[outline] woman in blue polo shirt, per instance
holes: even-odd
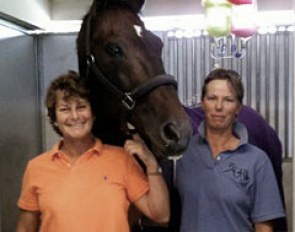
[[[270,161],[264,152],[258,148],[248,143],[248,136],[244,125],[235,121],[236,116],[241,108],[244,91],[240,76],[233,70],[216,69],[209,74],[205,80],[202,92],[201,104],[205,113],[205,119],[198,128],[198,134],[192,137],[189,146],[182,159],[178,161],[177,166],[176,184],[180,194],[182,205],[181,232],[272,232],[272,220],[285,216],[276,180]]]

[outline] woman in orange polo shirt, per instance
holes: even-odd
[[[133,140],[126,141],[124,148],[103,144],[99,139],[92,136],[91,129],[95,118],[91,109],[89,93],[76,73],[70,72],[55,79],[48,88],[46,99],[46,105],[50,122],[56,132],[61,136],[61,140],[50,150],[36,157],[29,161],[23,177],[22,189],[18,204],[20,211],[17,232],[125,232],[129,232],[128,217],[128,209],[131,202],[148,217],[160,223],[166,223],[169,219],[169,198],[167,188],[161,174],[157,171],[159,166],[154,156],[139,137],[135,136]],[[132,156],[136,153],[146,166],[147,174],[146,176]]]

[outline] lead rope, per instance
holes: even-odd
[[[181,154],[177,156],[172,156],[167,158],[172,161],[173,165],[172,167],[173,177],[172,175],[173,179],[173,186],[175,189],[176,185],[176,175],[177,169],[176,171],[177,167],[177,162],[181,157],[182,159],[183,154]]]

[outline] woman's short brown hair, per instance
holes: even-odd
[[[241,105],[243,100],[244,94],[244,88],[242,82],[241,77],[236,71],[232,70],[228,70],[220,68],[218,68],[209,73],[204,82],[202,89],[202,94],[201,99],[203,100],[206,94],[207,88],[207,86],[211,81],[216,80],[226,80],[231,86],[231,87]]]
[[[55,125],[56,119],[56,106],[58,93],[62,93],[64,99],[67,100],[73,97],[78,97],[82,98],[86,100],[90,103],[90,94],[89,90],[85,86],[84,82],[77,73],[73,71],[70,71],[67,73],[59,76],[51,82],[47,90],[47,92],[45,100],[45,104],[47,108],[47,115],[49,119],[50,123],[55,131],[57,133],[62,136],[62,134],[58,127]]]

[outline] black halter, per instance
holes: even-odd
[[[86,32],[86,52],[87,66],[88,64],[87,71],[87,77],[89,74],[90,69],[94,73],[96,77],[107,89],[119,99],[127,111],[131,111],[135,108],[137,101],[141,99],[141,98],[155,89],[161,86],[166,85],[171,85],[177,88],[177,82],[173,78],[173,76],[164,74],[155,76],[155,77],[143,83],[130,91],[124,92],[122,91],[104,75],[99,67],[96,63],[95,58],[91,52],[91,15],[88,15],[87,19]]]

